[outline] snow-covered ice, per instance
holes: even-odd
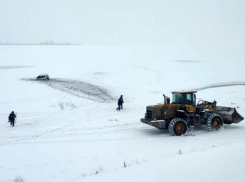
[[[245,65],[244,60],[231,58],[235,55],[221,57],[217,54],[200,54],[193,57],[186,53],[175,54],[161,46],[146,46],[0,46],[0,178],[0,182],[12,181],[20,175],[26,182],[90,182],[140,181],[151,182],[165,181],[172,182],[178,181],[199,182],[209,181],[236,182],[245,182],[245,121],[238,124],[226,125],[222,130],[215,132],[208,132],[203,128],[193,128],[194,136],[171,137],[167,131],[162,131],[139,122],[145,113],[146,106],[163,102],[163,94],[170,96],[172,90],[198,89],[197,100],[217,100],[217,105],[235,107],[241,115],[245,117],[245,75],[244,71]],[[41,73],[48,73],[52,80],[74,81],[64,85],[55,83],[50,85],[41,83],[37,81],[26,81],[26,79],[33,79]],[[15,127],[11,127],[7,120],[9,114],[13,109],[17,114],[17,122]],[[120,95],[124,95],[124,110],[116,111],[117,99]],[[92,91],[97,94],[89,95]]]

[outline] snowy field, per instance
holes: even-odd
[[[163,102],[163,93],[171,97],[171,91],[197,89],[197,99],[216,101],[219,106],[235,107],[240,115],[245,116],[245,65],[244,56],[227,51],[221,52],[217,51],[203,52],[196,50],[188,51],[181,47],[168,48],[158,45],[133,46],[0,46],[0,182],[12,182],[19,176],[26,182],[154,182],[164,181],[169,182],[205,182],[210,181],[231,182],[245,182],[245,120],[238,124],[226,125],[219,131],[213,132],[208,132],[203,128],[193,128],[194,136],[171,137],[167,131],[161,131],[140,122],[140,118],[144,117],[146,106]],[[12,128],[8,122],[8,115],[13,109],[17,114],[17,124]],[[40,73],[48,73],[51,79],[49,82],[40,82],[32,80]],[[119,112],[116,108],[119,95],[124,95],[124,109]]]

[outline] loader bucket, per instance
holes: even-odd
[[[236,110],[235,108],[227,107],[217,106],[217,109],[221,117],[222,117],[225,124],[238,123],[244,119]]]

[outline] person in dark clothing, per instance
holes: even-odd
[[[121,100],[120,104],[122,110],[123,108],[123,103],[124,103],[123,99],[123,95],[120,96],[120,102]]]
[[[118,100],[118,106],[117,110],[121,111],[119,110],[122,109],[123,109],[123,103],[124,103],[123,99],[123,95],[122,94]]]
[[[9,116],[9,121],[12,126],[14,126],[14,124],[16,116],[14,112],[15,111],[12,111]]]
[[[166,100],[167,104],[170,104],[170,98],[168,97],[166,97]]]

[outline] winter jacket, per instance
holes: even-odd
[[[118,105],[122,105],[124,102],[122,97],[120,97],[118,101]]]
[[[9,115],[9,120],[11,121],[15,120],[16,116],[13,112]]]

